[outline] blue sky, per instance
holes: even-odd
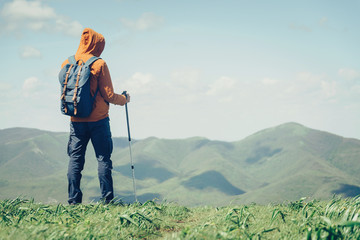
[[[331,132],[346,137],[360,138],[360,14],[360,0],[338,1],[295,1],[191,0],[118,0],[96,1],[40,0],[33,1],[19,0],[8,1],[1,0],[0,5],[0,48],[2,55],[0,86],[0,128],[19,127],[31,127],[54,131],[68,131],[69,119],[61,114],[59,108],[59,85],[57,77],[62,61],[76,52],[83,28],[89,27],[105,35],[106,45],[102,57],[108,64],[115,89],[119,93],[126,89],[133,98],[129,110],[133,138],[145,138],[151,136],[166,138],[183,138],[197,136],[229,141],[239,140],[259,130],[288,122],[297,122],[309,127]],[[126,136],[124,108],[112,105],[110,111],[111,125],[114,136]]]

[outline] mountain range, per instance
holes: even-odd
[[[200,137],[181,139],[161,139],[153,137],[141,140],[132,140],[132,154],[134,162],[138,200],[142,202],[152,199],[177,203],[189,206],[202,205],[221,205],[251,203],[263,204],[297,200],[303,197],[322,199],[331,198],[334,194],[350,197],[360,194],[360,140],[341,137],[330,133],[309,128],[297,123],[287,123],[260,131],[242,140],[233,142],[215,141]],[[0,199],[13,198],[20,196],[47,203],[57,202],[66,203],[67,195],[67,180],[66,176],[68,160],[66,150],[69,133],[52,132],[26,128],[11,128],[0,130]],[[112,158],[115,195],[124,202],[134,201],[128,138],[113,138],[114,148]],[[81,185],[84,195],[84,202],[99,201],[100,192],[97,174],[97,162],[89,142]]]

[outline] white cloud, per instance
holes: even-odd
[[[355,79],[360,78],[360,71],[358,71],[353,69],[345,68],[341,68],[343,69],[339,69],[338,74],[341,77],[345,78],[347,80],[351,80]]]
[[[311,72],[301,72],[297,73],[297,80],[301,82],[302,86],[303,84],[308,85],[313,85],[318,83],[323,79],[325,75],[321,74],[315,74]]]
[[[24,95],[24,96],[28,97],[34,95],[37,91],[37,89],[40,85],[39,79],[36,77],[30,77],[26,79],[25,78],[22,88]]]
[[[293,103],[298,103],[303,105],[309,101],[313,103],[323,103],[339,99],[346,90],[342,84],[335,79],[325,74],[318,74],[310,72],[300,72],[295,75],[293,79],[284,80],[280,81],[274,81],[274,85],[272,81],[263,79],[262,84],[252,90],[257,89],[257,92],[261,91],[262,98],[269,98],[273,100],[276,98],[279,101],[287,101]]]
[[[321,87],[321,82],[325,80],[326,80],[326,75],[322,74],[316,74],[309,72],[301,72],[299,73],[298,73],[294,81],[291,82],[289,88],[288,86],[289,93],[312,93],[318,91]]]
[[[221,77],[209,85],[209,90],[207,91],[207,95],[212,95],[210,96],[217,95],[228,95],[231,89],[235,86],[236,82],[234,79],[226,76],[223,76]]]
[[[298,73],[294,81],[286,83],[287,88],[285,92],[287,93],[289,97],[293,96],[295,98],[303,98],[315,100],[319,102],[338,101],[344,101],[344,99],[357,98],[354,93],[354,89],[356,89],[356,86],[360,86],[360,82],[356,81],[349,81],[351,80],[360,79],[360,72],[352,69],[341,69],[337,72],[339,76],[348,81],[342,81],[335,77],[337,76],[330,76],[326,74],[317,74],[310,72],[302,72]]]
[[[325,97],[330,98],[336,96],[337,92],[337,86],[336,82],[332,81],[331,82],[327,81],[321,81],[321,85],[322,91],[325,95]]]
[[[267,86],[270,85],[276,85],[279,81],[276,79],[269,78],[265,78],[262,80],[262,84]]]
[[[4,6],[4,7],[1,12],[1,15],[5,18],[12,21],[23,20],[28,21],[26,20],[39,21],[51,19],[56,17],[56,15],[53,9],[47,6],[42,6],[42,2],[38,1],[14,0],[13,2],[7,3]]]
[[[176,70],[171,73],[172,82],[176,85],[181,88],[183,88],[186,90],[197,90],[200,86],[200,71],[199,71],[195,69],[183,69],[181,70]]]
[[[154,13],[148,12],[147,13],[143,13],[137,20],[131,20],[124,18],[120,19],[121,23],[126,27],[132,30],[142,31],[147,30],[155,29],[162,25],[164,21],[164,18],[160,16],[155,15]]]
[[[81,34],[83,30],[83,26],[77,21],[74,21],[64,16],[58,16],[56,20],[56,29],[61,32],[62,32],[67,35],[71,36],[80,37]]]
[[[76,21],[73,21],[64,16],[57,14],[54,9],[50,7],[45,5],[42,1],[36,0],[32,1],[22,0],[14,0],[11,2],[6,3],[0,11],[0,17],[2,21],[0,27],[7,32],[19,34],[24,30],[53,32],[54,30],[62,32],[64,34],[78,37],[81,33],[82,27],[80,23]]]
[[[154,87],[154,78],[152,74],[148,73],[146,73],[136,72],[136,73],[132,75],[129,79],[124,82],[123,87],[125,89],[131,94],[135,94],[139,95],[147,93],[152,91]]]
[[[22,48],[21,47],[20,54],[21,58],[27,59],[30,58],[41,58],[42,56],[41,52],[38,49],[31,46],[26,46]]]
[[[13,87],[8,83],[0,82],[0,91],[7,91],[11,89]]]

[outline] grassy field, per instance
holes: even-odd
[[[297,201],[276,205],[259,205],[255,204],[220,207],[209,207],[205,206],[189,208],[172,203],[156,203],[152,201],[127,205],[116,203],[106,205],[99,203],[70,206],[66,205],[47,205],[28,200],[18,198],[11,200],[1,200],[0,205],[0,239],[360,239],[360,198],[350,198],[346,199],[336,198],[326,202],[320,201],[301,199]]]

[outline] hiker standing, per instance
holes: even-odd
[[[111,175],[112,166],[111,155],[113,147],[109,122],[109,103],[117,105],[124,105],[130,101],[130,96],[117,94],[114,91],[108,67],[105,61],[101,59],[96,59],[90,66],[91,75],[90,76],[90,92],[94,99],[92,111],[90,115],[86,117],[82,117],[72,116],[70,124],[70,134],[67,151],[70,159],[67,173],[68,181],[68,204],[76,204],[82,202],[82,193],[80,189],[81,173],[83,169],[85,161],[85,154],[87,145],[90,139],[94,148],[98,164],[98,175],[102,198],[106,203],[110,202],[114,197],[112,174]],[[91,29],[85,28],[82,34],[79,46],[74,61],[86,63],[92,57],[100,57],[105,45],[105,40],[103,36]],[[69,63],[69,59],[63,62],[62,68]],[[75,105],[75,113],[76,111],[76,103]]]

